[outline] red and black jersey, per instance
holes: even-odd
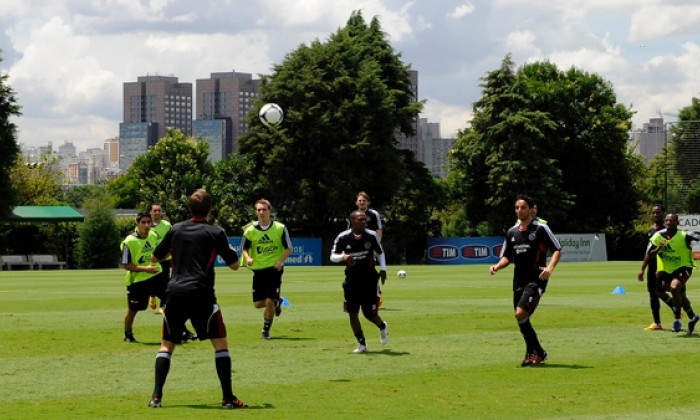
[[[159,259],[163,258],[170,252],[172,256],[172,276],[166,291],[167,302],[182,301],[194,298],[199,299],[210,299],[215,304],[214,286],[215,280],[215,272],[214,268],[217,255],[221,256],[227,266],[238,262],[239,256],[229,243],[226,233],[221,227],[215,226],[202,219],[192,219],[175,224],[156,248],[153,254]]]
[[[517,225],[510,228],[507,232],[501,257],[507,258],[511,264],[515,264],[513,283],[513,291],[535,281],[544,285],[545,281],[539,280],[540,268],[547,265],[548,252],[561,251],[561,246],[555,236],[547,225],[533,221],[527,226]]]

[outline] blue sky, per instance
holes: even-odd
[[[548,60],[564,70],[572,66],[599,75],[613,84],[618,100],[636,112],[633,122],[636,128],[661,113],[667,121],[673,121],[679,109],[690,104],[693,96],[700,98],[700,2],[668,0],[415,0],[411,1],[391,0],[261,0],[254,2],[239,0],[193,1],[177,0],[3,0],[0,5],[0,47],[2,54],[1,73],[9,75],[9,84],[17,93],[23,116],[15,120],[19,128],[19,142],[28,146],[73,142],[80,150],[101,146],[106,138],[118,136],[118,124],[122,119],[122,85],[146,74],[176,75],[181,82],[192,82],[213,72],[232,71],[269,75],[272,65],[279,63],[299,45],[325,39],[346,23],[353,10],[361,10],[367,22],[376,15],[394,48],[411,67],[419,72],[419,97],[427,101],[422,117],[442,124],[442,137],[449,137],[468,125],[473,103],[481,97],[480,79],[497,67],[509,52],[518,67],[531,61]]]

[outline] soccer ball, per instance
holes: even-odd
[[[266,127],[271,127],[279,125],[282,121],[284,117],[284,113],[281,107],[274,103],[267,103],[260,108],[259,115],[260,120]]]
[[[399,270],[397,273],[397,277],[400,278],[406,278],[407,274],[405,270]]]

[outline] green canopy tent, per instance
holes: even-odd
[[[15,222],[80,222],[84,221],[84,216],[72,207],[68,206],[15,206],[8,219]]]

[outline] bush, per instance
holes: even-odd
[[[90,201],[86,204],[87,213],[84,222],[79,228],[79,236],[76,253],[79,268],[114,268],[118,266],[120,252],[119,248],[120,240],[119,233],[110,201],[105,194]]]

